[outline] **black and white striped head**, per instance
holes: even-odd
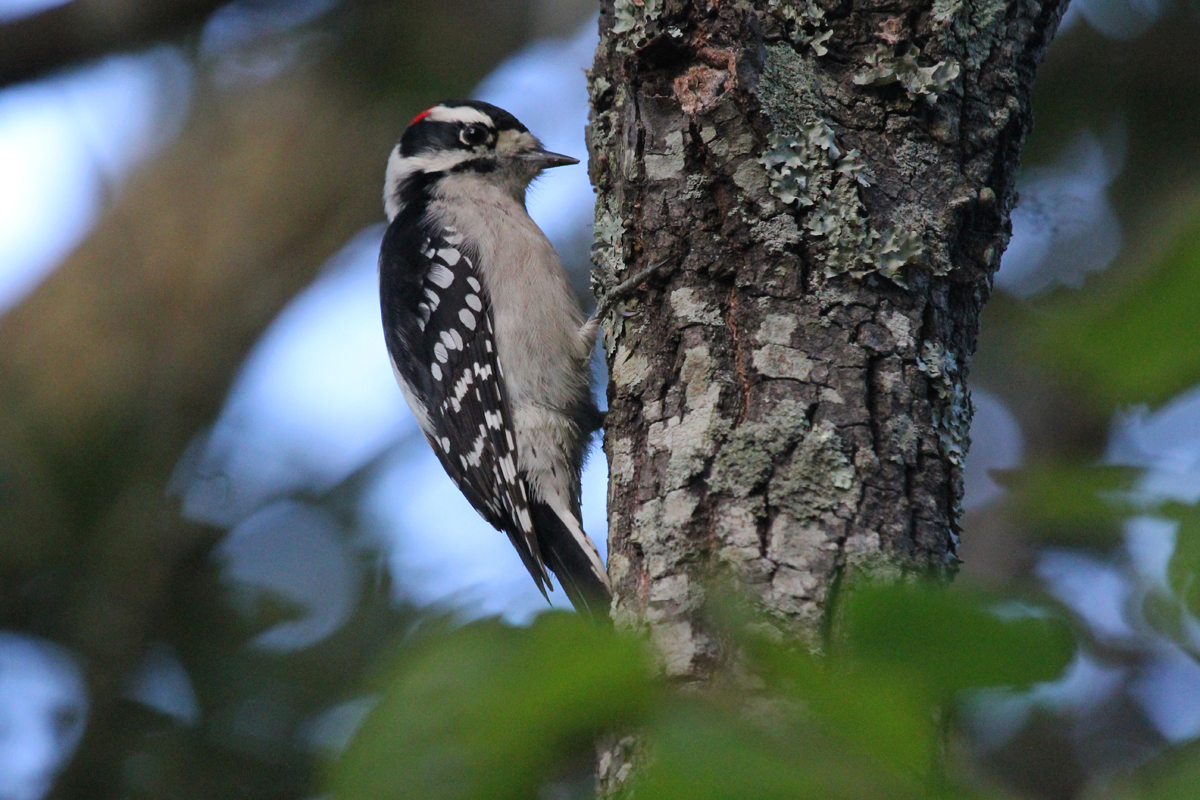
[[[384,198],[388,219],[393,219],[411,198],[407,195],[418,185],[425,186],[443,176],[467,172],[480,175],[503,186],[514,194],[522,195],[530,182],[545,168],[579,163],[578,159],[546,151],[536,137],[510,113],[485,102],[469,100],[450,100],[429,108],[414,118],[392,151],[387,165]]]

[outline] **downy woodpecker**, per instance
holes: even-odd
[[[580,476],[588,439],[603,419],[591,396],[589,361],[598,330],[598,317],[585,321],[553,247],[527,213],[524,196],[530,183],[543,169],[579,163],[575,158],[546,151],[526,127],[506,111],[484,102],[452,100],[432,107],[415,117],[392,151],[387,164],[384,199],[388,222],[379,261],[381,303],[385,339],[398,383],[416,419],[442,465],[475,509],[492,525],[506,533],[543,595],[550,585],[549,565],[578,611],[594,618],[606,617],[612,590],[595,544],[582,529],[580,514]]]

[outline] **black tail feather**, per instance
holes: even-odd
[[[547,504],[534,500],[531,504],[532,518],[539,546],[544,562],[554,573],[577,612],[596,622],[608,621],[611,596],[609,589],[593,570],[592,563],[571,532]]]

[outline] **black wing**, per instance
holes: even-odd
[[[492,525],[506,533],[543,594],[550,582],[537,541],[525,482],[517,468],[518,460],[507,393],[497,357],[490,302],[476,265],[476,255],[455,230],[400,218],[391,223],[384,238],[380,261],[381,298],[386,343],[399,377],[427,411],[425,433],[444,468],[476,510]]]

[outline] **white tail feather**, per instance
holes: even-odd
[[[606,588],[611,591],[611,586],[606,569],[595,544],[586,533],[559,492],[553,491],[543,500],[563,523],[587,556],[591,564],[593,571]]]

